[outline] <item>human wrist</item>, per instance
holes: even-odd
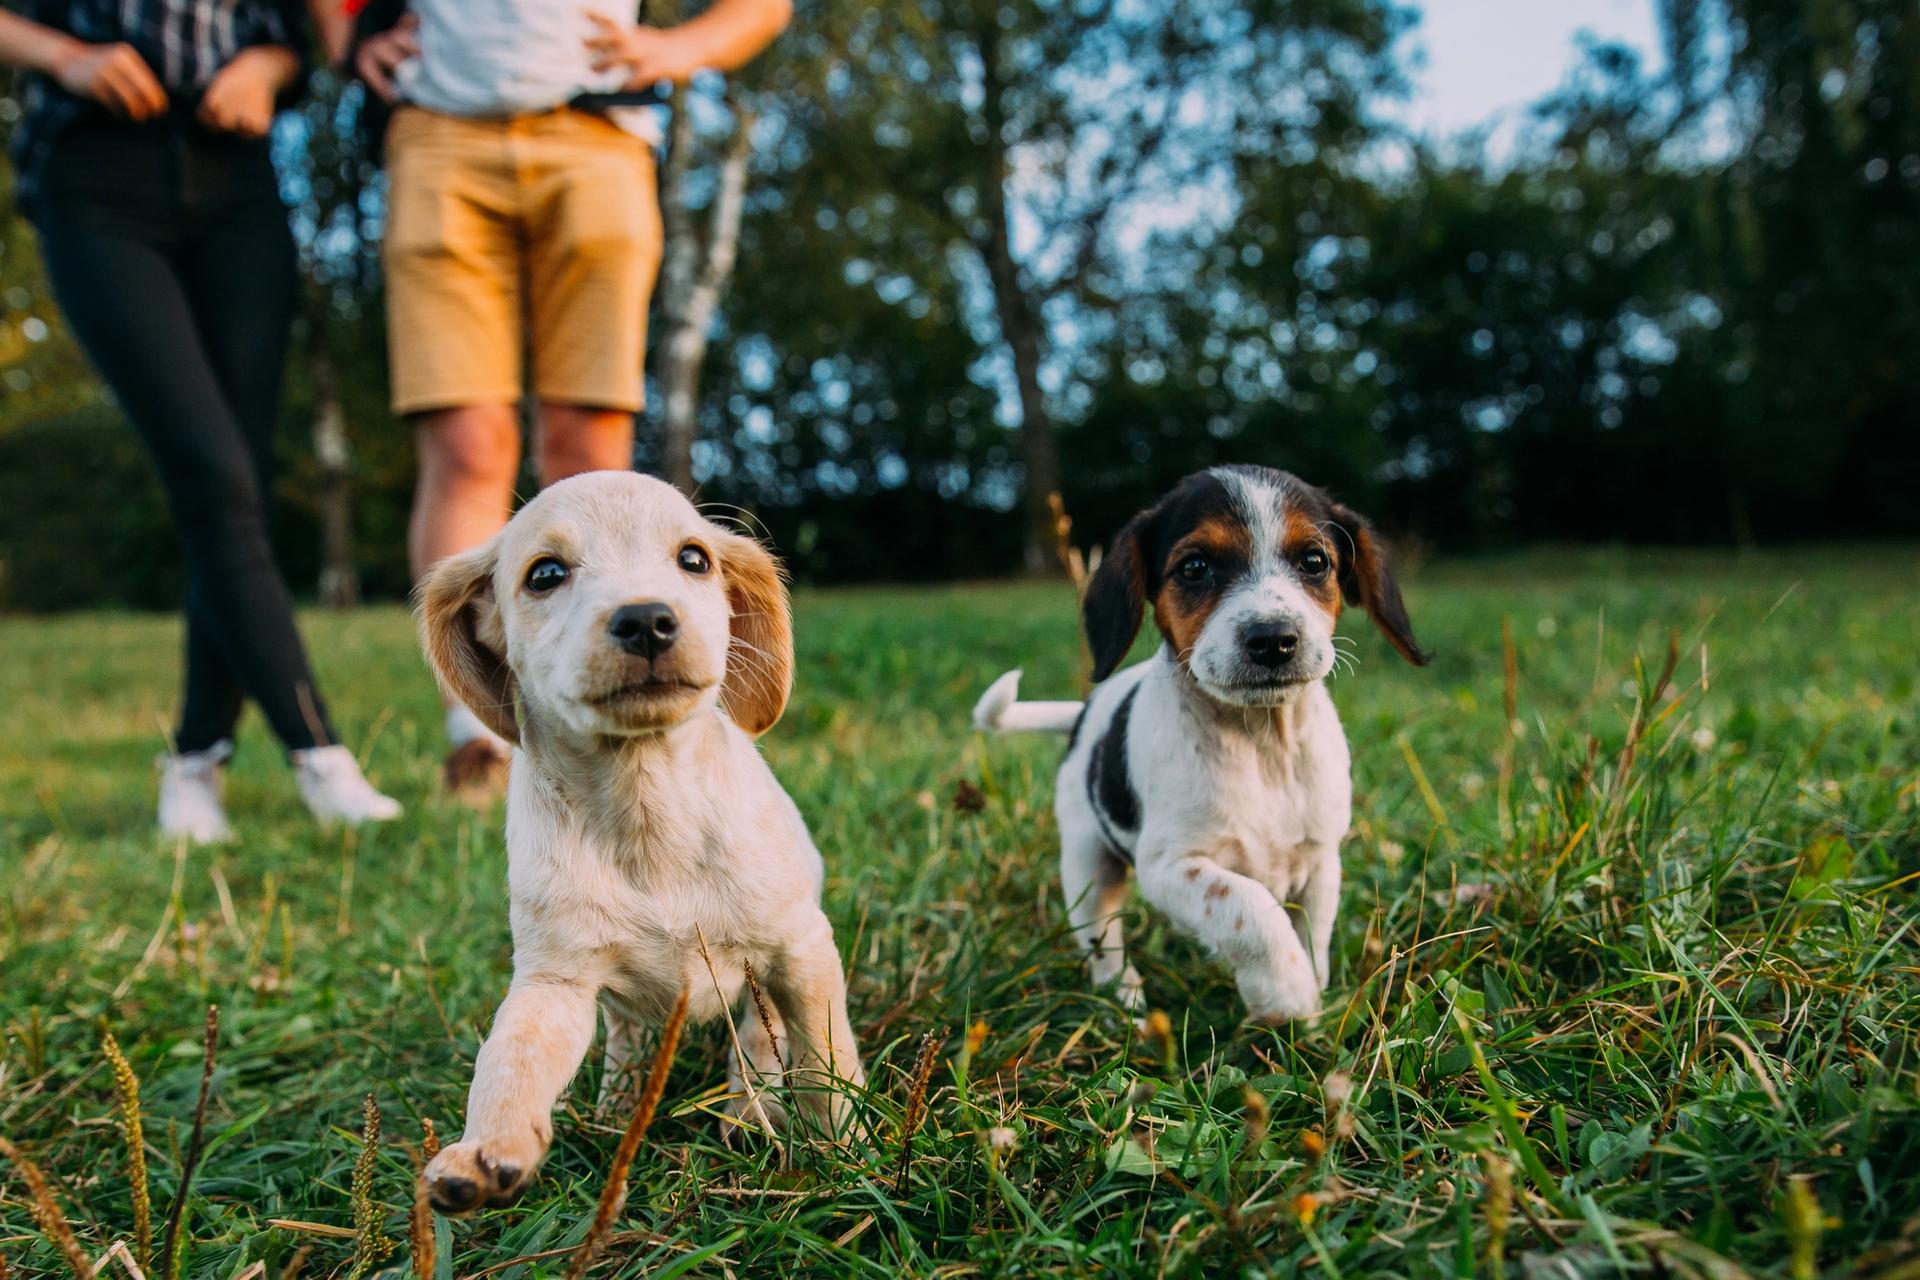
[[[685,76],[717,65],[720,49],[719,35],[710,29],[710,24],[694,21],[666,29],[665,34],[676,44],[678,55],[674,60],[683,70]]]
[[[57,79],[61,78],[71,64],[86,53],[91,46],[80,38],[49,30],[45,40],[37,43],[29,52],[28,64],[32,69]]]
[[[287,87],[300,71],[300,62],[293,50],[285,45],[266,44],[249,46],[235,54],[232,64],[244,64],[259,76],[276,93]]]

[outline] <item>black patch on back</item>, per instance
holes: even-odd
[[[1127,748],[1131,706],[1138,691],[1137,683],[1121,700],[1099,742],[1091,745],[1087,775],[1090,801],[1109,845],[1128,863],[1132,862],[1132,836],[1137,835],[1140,825],[1140,808],[1138,795],[1133,786],[1127,761]]]

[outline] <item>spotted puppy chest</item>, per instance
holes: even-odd
[[[1208,831],[1224,846],[1218,859],[1238,871],[1266,880],[1270,872],[1285,880],[1292,862],[1343,838],[1350,822],[1351,794],[1349,759],[1343,734],[1329,700],[1317,688],[1293,707],[1284,731],[1275,719],[1252,732],[1217,725],[1197,733],[1191,725],[1174,740],[1165,740],[1169,708],[1161,706],[1164,688],[1142,679],[1120,692],[1104,722],[1081,726],[1088,734],[1082,784],[1105,843],[1120,859],[1132,863],[1151,809],[1177,810],[1183,822]]]

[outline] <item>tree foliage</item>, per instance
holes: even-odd
[[[1411,14],[1383,0],[919,0],[885,6],[815,0],[767,58],[726,90],[754,131],[737,267],[715,320],[700,390],[692,464],[704,498],[751,509],[803,575],[839,579],[983,576],[1036,565],[1046,489],[1060,488],[1082,534],[1096,541],[1182,472],[1220,460],[1273,462],[1334,486],[1399,534],[1454,548],[1536,539],[1740,542],[1920,532],[1920,379],[1910,355],[1920,334],[1920,18],[1900,0],[1659,0],[1666,48],[1656,69],[1626,49],[1594,44],[1508,150],[1404,136],[1380,112],[1400,86]],[[353,550],[375,594],[405,585],[400,533],[411,479],[407,431],[387,417],[376,244],[382,207],[378,175],[348,147],[352,103],[323,86],[279,147],[311,283],[308,323],[322,329],[352,445]],[[99,401],[50,311],[17,217],[1,251],[0,462],[32,495],[37,473],[62,466],[58,415]],[[311,430],[317,365],[296,366],[289,403],[286,545],[297,577],[318,568]],[[688,207],[705,220],[727,131],[701,130]],[[41,522],[30,501],[0,514],[0,553],[16,565]],[[661,464],[657,407],[642,424],[640,465]],[[16,569],[7,599],[43,599]]]

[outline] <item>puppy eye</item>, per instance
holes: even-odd
[[[1298,561],[1298,567],[1303,575],[1312,579],[1324,577],[1331,567],[1330,559],[1323,550],[1313,547],[1303,552]]]
[[[711,570],[711,561],[709,555],[698,546],[689,544],[679,551],[677,559],[679,567],[688,574],[705,575]]]
[[[1193,553],[1185,557],[1176,567],[1176,573],[1182,581],[1191,584],[1201,583],[1212,575],[1212,567],[1205,555]]]
[[[543,557],[532,565],[527,572],[525,585],[528,590],[541,594],[547,593],[567,582],[570,576],[570,570],[565,564],[553,557]]]

